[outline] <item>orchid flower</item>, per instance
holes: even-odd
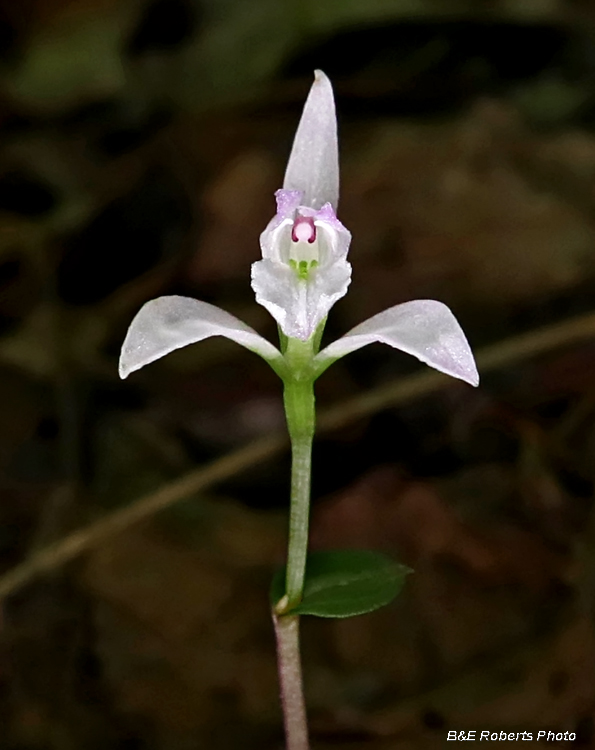
[[[351,278],[351,267],[346,258],[352,235],[336,217],[339,187],[337,126],[333,93],[329,78],[317,70],[295,137],[282,188],[276,192],[277,212],[259,238],[263,257],[252,265],[252,286],[258,303],[264,306],[277,322],[283,339],[317,343],[328,313],[334,303],[346,294]],[[315,378],[337,359],[372,342],[381,342],[411,354],[437,370],[477,386],[479,379],[473,356],[463,331],[448,307],[437,301],[419,300],[394,306],[362,323],[318,353],[313,348],[309,372]],[[122,348],[119,371],[122,378],[174,350],[213,336],[224,336],[259,354],[282,376],[287,372],[288,363],[284,353],[236,317],[208,303],[180,296],[165,296],[146,303],[132,322]]]

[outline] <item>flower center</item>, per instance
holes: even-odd
[[[317,236],[317,230],[312,217],[306,217],[298,215],[294,221],[291,232],[291,242],[289,256],[289,264],[296,272],[300,278],[306,279],[310,270],[319,265],[319,246]]]

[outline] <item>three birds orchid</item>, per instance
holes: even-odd
[[[435,300],[418,300],[397,305],[377,314],[318,352],[316,348],[329,310],[347,291],[351,278],[351,266],[346,258],[352,236],[336,217],[339,188],[339,170],[336,113],[331,83],[324,73],[317,71],[295,137],[282,188],[276,192],[277,212],[259,238],[263,257],[252,265],[252,286],[258,303],[264,306],[276,321],[285,341],[316,342],[310,349],[308,373],[314,379],[339,358],[370,343],[381,342],[408,353],[435,369],[476,386],[479,380],[474,358],[462,329],[447,306]],[[234,316],[211,304],[182,296],[164,296],[146,303],[132,321],[122,348],[119,371],[122,378],[174,350],[213,336],[224,336],[259,354],[283,377],[292,368],[282,344],[282,351]]]

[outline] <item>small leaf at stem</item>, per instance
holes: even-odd
[[[343,618],[371,612],[391,602],[402,589],[406,577],[412,570],[377,552],[362,550],[336,550],[312,553],[308,556],[303,599],[298,605],[290,608],[283,606],[280,612],[279,607],[284,596],[285,569],[279,570],[272,581],[271,600],[278,614],[295,614],[334,618]]]

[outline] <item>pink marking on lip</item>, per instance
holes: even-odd
[[[293,242],[307,242],[311,244],[316,240],[316,229],[313,218],[311,217],[298,216],[295,220],[292,228],[291,237]]]

